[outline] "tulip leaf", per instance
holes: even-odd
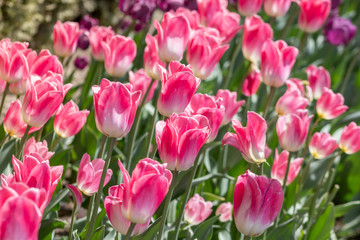
[[[309,234],[309,240],[317,240],[328,239],[335,222],[335,212],[333,203],[330,203],[322,214],[321,214],[312,227]]]
[[[41,223],[41,225],[39,231],[38,239],[41,240],[51,240],[52,238],[52,234],[55,229],[62,229],[65,227],[66,223],[65,221],[62,221],[58,219],[50,218],[48,219],[44,219]]]
[[[295,239],[293,235],[293,231],[295,223],[294,220],[294,218],[288,220],[287,221],[275,228],[271,230],[268,234],[266,238],[268,240],[290,240]]]
[[[53,197],[51,199],[49,203],[45,209],[43,217],[44,216],[46,216],[51,210],[53,208],[64,198],[66,197],[69,192],[69,189],[65,188],[63,189],[62,189]]]
[[[156,233],[157,235],[160,225],[160,219],[162,218],[158,218],[145,232],[140,235],[136,236],[131,239],[136,240],[151,240],[156,238]],[[165,236],[165,233],[164,234]]]
[[[12,160],[12,156],[15,152],[15,139],[14,139],[12,140],[11,140],[2,146],[0,150],[0,173],[4,173],[4,171]]]
[[[207,239],[211,239],[213,231],[212,225],[213,227],[214,223],[218,221],[219,217],[220,216],[215,216],[211,218],[198,225],[194,232],[192,239],[200,239],[204,240]]]
[[[343,216],[354,209],[356,207],[360,206],[360,201],[354,201],[343,204],[337,205],[335,207],[335,217],[341,217]]]

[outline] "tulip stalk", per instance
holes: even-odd
[[[266,116],[270,106],[275,93],[276,88],[275,87],[271,87],[270,89],[270,93],[269,93],[265,107],[263,113],[263,118],[266,119]]]
[[[5,99],[9,90],[10,85],[7,81],[6,83],[5,90],[4,90],[1,102],[0,109],[0,115],[2,114],[2,110],[5,102]]]
[[[151,126],[149,134],[147,144],[148,142],[147,149],[146,157],[149,157],[150,153],[151,145],[152,140],[155,128],[157,117],[158,114],[157,103],[155,103],[155,107],[153,116],[151,124]]]
[[[136,223],[131,222],[131,224],[124,239],[125,240],[129,240],[131,236],[131,232],[132,234],[134,227],[135,229]]]
[[[227,89],[232,77],[236,60],[240,52],[242,45],[242,38],[241,40],[239,36],[238,43],[236,46],[235,50],[232,55],[230,64],[228,73],[227,74],[226,78],[222,85],[223,90],[224,89]]]
[[[31,128],[31,126],[29,125],[27,125],[25,132],[20,142],[18,151],[17,158],[21,159],[20,158],[20,157],[23,151],[24,146],[28,136],[29,132]]]
[[[103,157],[103,153],[105,146],[105,145],[107,138],[104,134],[102,137],[101,145],[98,155],[99,158],[102,158]]]

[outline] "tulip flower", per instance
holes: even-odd
[[[255,237],[261,235],[274,221],[280,212],[283,201],[283,194],[282,187],[279,181],[262,176],[257,176],[248,169],[244,174],[238,177],[234,191],[234,220],[238,231],[245,235]]]
[[[105,69],[107,73],[111,76],[116,77],[120,77],[124,76],[129,69],[136,55],[136,45],[134,41],[130,38],[119,35],[115,35],[108,38],[106,42],[102,42],[101,44],[104,50],[105,56]]]
[[[357,126],[355,122],[351,122],[348,126],[345,126],[341,135],[339,146],[340,149],[347,154],[352,154],[360,150],[360,140],[359,142],[360,135],[360,126]]]
[[[185,17],[188,20],[191,30],[194,31],[200,28],[200,17],[199,12],[195,10],[191,10],[187,8],[181,7],[180,7],[176,9],[175,14],[177,15],[181,15]]]
[[[95,26],[90,29],[89,39],[91,47],[93,57],[97,60],[99,61],[103,61],[105,60],[105,56],[104,49],[102,45],[102,43],[106,42],[108,38],[110,38],[115,34],[111,27]]]
[[[71,100],[63,106],[64,105],[61,105],[57,112],[57,113],[54,120],[54,130],[57,134],[63,138],[65,138],[73,136],[77,134],[85,124],[88,116],[89,112],[88,110],[84,110],[80,111],[79,110],[78,106]]]
[[[295,152],[299,150],[302,146],[306,139],[307,133],[308,135],[309,126],[312,116],[307,116],[307,110],[298,110],[294,113],[289,114],[282,116],[280,116],[277,122],[276,126],[276,130],[279,140],[280,146],[284,149],[290,152]]]
[[[227,45],[222,46],[220,37],[218,31],[212,28],[205,28],[196,31],[193,35],[188,44],[187,54],[186,57],[187,61],[190,65],[193,71],[195,76],[199,77],[200,79],[204,79],[208,78],[213,71],[216,65],[229,46]]]
[[[233,205],[229,202],[225,202],[221,204],[220,204],[216,210],[216,215],[220,215],[219,220],[221,222],[233,221],[232,220],[232,215]]]
[[[262,1],[264,0],[238,0],[237,2],[238,10],[242,16],[250,17],[256,14],[261,9]]]
[[[201,22],[203,25],[207,25],[213,18],[216,13],[225,11],[225,10],[227,7],[227,1],[223,0],[197,0],[197,4],[198,10],[200,17]]]
[[[78,39],[81,33],[80,29],[79,28],[79,24],[76,22],[66,22],[62,23],[59,21],[57,21],[54,27],[53,35],[54,39],[54,51],[58,56],[63,57],[68,57],[72,55],[75,51],[77,46]]]
[[[336,140],[328,133],[322,132],[316,132],[312,137],[309,146],[309,150],[315,159],[322,159],[326,157],[336,150],[338,147]]]
[[[322,94],[324,90],[324,88],[329,88],[330,90],[331,80],[330,75],[328,71],[322,67],[317,67],[313,65],[310,65],[306,70],[308,81],[313,93],[313,97],[318,100]]]
[[[68,89],[71,84],[63,86],[62,81],[62,75],[49,72],[40,78],[42,79],[36,79],[32,82],[28,82],[28,84],[26,92],[21,110],[22,117],[25,123],[33,127],[42,127],[50,118],[60,106]]]
[[[49,50],[45,49],[42,49],[39,54],[34,60],[30,67],[30,71],[31,75],[36,75],[41,77],[50,71],[54,73],[57,73],[61,75],[63,74],[63,67],[57,56],[51,54]]]
[[[99,131],[108,137],[121,138],[128,134],[133,123],[138,105],[140,101],[141,93],[140,91],[132,91],[133,88],[131,84],[123,84],[119,82],[111,82],[104,78],[101,82],[100,86],[93,86],[94,105],[95,113],[95,119],[96,125]]]
[[[74,62],[74,66],[78,69],[82,70],[88,66],[89,62],[89,58],[86,56],[80,57],[82,56],[78,57],[77,57]]]
[[[224,44],[229,43],[242,28],[242,26],[240,26],[240,17],[237,13],[231,12],[226,9],[224,11],[218,12],[217,12],[208,24],[208,27],[214,28],[218,30],[222,39],[222,43]]]
[[[123,196],[121,210],[124,217],[128,220],[134,223],[143,224],[148,223],[153,215],[168,192],[172,179],[172,175],[170,171],[166,169],[166,164],[162,164],[149,158],[146,158],[139,161],[132,173],[132,178],[119,160],[119,166],[123,174],[123,184],[119,185],[123,187]]]
[[[264,9],[267,15],[268,15],[271,17],[280,17],[285,15],[288,11],[290,7],[292,0],[264,0]]]
[[[299,28],[303,31],[308,33],[312,33],[317,31],[321,28],[328,16],[330,12],[331,5],[331,1],[329,0],[303,0],[296,2],[299,4],[300,10],[300,15],[298,21]]]
[[[224,117],[222,123],[222,125],[226,125],[231,122],[232,118],[236,115],[240,107],[244,104],[245,100],[237,101],[237,93],[235,92],[231,92],[228,90],[219,89],[216,96],[216,100],[221,99],[221,105],[224,107],[225,111]]]
[[[205,201],[199,194],[195,194],[192,198],[190,198],[186,205],[184,213],[184,218],[189,224],[193,225],[197,225],[206,220],[212,212],[212,203],[209,201]]]
[[[193,73],[190,67],[184,65],[179,62],[170,62],[168,69],[168,72],[162,68],[161,80],[162,84],[160,95],[157,104],[158,109],[160,113],[164,116],[169,116],[174,113],[182,113],[185,109],[189,103],[191,99],[197,90],[200,84],[201,80],[193,75]]]
[[[316,106],[316,110],[319,117],[328,120],[334,119],[343,113],[348,109],[348,106],[344,105],[344,97],[339,93],[335,94],[331,89],[325,88],[322,94],[318,100]]]
[[[159,58],[158,53],[158,46],[156,38],[152,36],[149,34],[146,35],[145,41],[147,45],[145,48],[144,53],[144,68],[147,74],[153,79],[160,80],[161,78],[161,72],[159,66],[159,65],[165,68],[166,64],[162,62]]]
[[[80,210],[82,202],[83,197],[81,193],[78,188],[74,185],[69,184],[65,186],[71,191],[74,198],[73,200],[75,200],[76,206],[75,210],[74,210],[76,214],[79,210]]]
[[[206,141],[210,133],[210,128],[209,123],[206,117],[198,115],[188,117],[188,116],[172,114],[166,121],[161,121],[157,122],[155,134],[160,158],[162,162],[167,163],[167,169],[171,170],[182,171],[188,170],[193,164],[199,151]]]
[[[204,116],[208,119],[211,131],[207,142],[211,142],[215,139],[217,135],[225,114],[225,109],[221,103],[222,99],[217,99],[213,96],[210,96],[206,94],[200,94],[198,93],[193,96],[189,104],[185,110],[185,114],[189,116],[196,115],[200,115]]]
[[[275,42],[271,40],[267,40],[263,45],[261,55],[261,71],[262,81],[267,85],[273,87],[279,87],[283,85],[288,79],[290,75],[291,70],[295,63],[296,58],[298,54],[298,48],[288,46],[285,41],[280,40]]]
[[[294,78],[292,78],[288,80],[287,79],[286,83],[288,90],[286,91],[291,91],[295,90],[300,92],[301,96],[302,96],[308,99],[308,101],[312,102],[313,100],[313,92],[310,86],[304,81],[300,79]]]
[[[235,119],[232,122],[235,134],[230,132],[226,133],[222,141],[222,145],[230,145],[238,149],[241,153],[245,160],[251,163],[255,163],[259,164],[266,161],[265,157],[266,135],[267,125],[265,120],[261,116],[254,112],[249,111],[247,114],[247,124],[244,128],[239,121]]]
[[[287,185],[291,184],[294,179],[296,178],[300,171],[302,162],[303,162],[303,158],[297,158],[293,160],[289,159],[289,152],[285,150],[280,153],[280,155],[279,156],[278,151],[276,148],[275,152],[275,156],[273,165],[271,171],[271,176],[273,179],[277,179],[283,186],[283,184],[285,177],[288,161],[290,161],[290,163],[289,172],[287,177],[286,184]]]
[[[79,169],[77,176],[76,182],[78,187],[80,191],[84,193],[85,195],[90,196],[94,195],[98,190],[102,173],[104,168],[105,162],[105,161],[99,158],[100,159],[95,159],[91,162],[90,156],[86,153],[85,153],[82,158],[80,162]],[[110,180],[112,175],[112,170],[108,168],[106,175],[104,183],[104,187]]]
[[[160,25],[155,19],[153,23],[158,32],[157,39],[159,49],[158,54],[161,61],[166,62],[175,61],[179,61],[182,59],[184,51],[187,45],[190,36],[191,30],[189,23],[185,17],[180,15],[176,16],[170,12],[166,12]]]
[[[245,21],[243,36],[242,51],[245,59],[250,61],[256,65],[261,59],[263,45],[267,40],[271,40],[273,37],[273,31],[270,25],[264,22],[259,16],[256,15],[249,18],[246,18]]]
[[[109,188],[109,196],[105,197],[104,205],[108,217],[111,223],[115,230],[119,232],[123,235],[126,235],[130,226],[131,222],[122,214],[123,201],[124,197],[124,185],[119,185],[117,186],[113,186]],[[151,220],[143,224],[136,224],[130,236],[135,236],[140,234],[144,232],[147,228]]]
[[[139,69],[138,71],[134,73],[131,70],[129,73],[129,81],[132,85],[133,87],[133,91],[138,91],[139,89],[142,93],[141,98],[141,102],[145,96],[145,94],[149,87],[151,88],[150,89],[148,95],[145,102],[149,102],[153,97],[153,96],[158,84],[157,80],[150,86],[150,84],[152,80],[146,73],[144,69]]]
[[[17,99],[11,103],[9,108],[4,118],[3,126],[6,133],[10,135],[12,137],[18,138],[22,138],[25,132],[27,126],[25,122],[22,119],[21,114],[21,110],[22,106],[19,100]],[[29,133],[30,134],[38,130],[40,128],[37,128],[31,127]]]
[[[335,46],[344,45],[342,46],[347,46],[352,39],[356,36],[357,28],[357,26],[352,23],[350,19],[346,18],[340,17],[336,14],[331,14],[324,28],[323,33],[325,37],[326,41]]]
[[[31,136],[30,140],[29,138],[25,144],[23,152],[23,156],[27,155],[31,155],[31,153],[36,153],[40,155],[41,156],[43,160],[49,160],[54,154],[54,152],[51,152],[49,151],[47,141],[45,140],[42,142],[36,142],[35,138]]]
[[[308,104],[308,100],[304,97],[302,96],[300,91],[298,90],[290,90],[288,89],[283,96],[280,97],[276,104],[275,110],[278,115],[280,116],[296,112],[297,110],[306,108]]]
[[[259,70],[255,69],[251,71],[245,79],[243,84],[242,87],[242,94],[248,97],[249,97],[255,94],[258,90],[260,86],[261,82],[261,75]]]

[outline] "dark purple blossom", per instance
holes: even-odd
[[[332,0],[331,3],[331,9],[334,10],[338,8],[342,2],[342,0]]]
[[[85,31],[82,33],[81,34],[78,39],[77,46],[79,48],[85,50],[89,47],[90,42],[89,41],[88,33],[89,32]]]
[[[80,56],[76,58],[74,63],[75,67],[81,70],[85,68],[88,64],[89,62],[89,58],[86,56]]]
[[[81,19],[80,24],[80,29],[89,30],[92,28],[90,27],[97,26],[99,24],[98,19],[93,18],[88,15],[86,15]]]
[[[126,14],[130,16],[134,19],[144,23],[150,21],[152,14],[154,11],[156,7],[156,0],[119,0],[119,10]]]
[[[333,45],[337,46],[340,45],[347,45],[352,38],[354,37],[357,30],[357,28],[349,19],[340,17],[335,15],[331,15],[333,16],[330,16],[324,28],[324,33],[326,41]]]

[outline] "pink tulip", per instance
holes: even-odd
[[[99,61],[103,61],[105,60],[105,56],[104,49],[102,45],[102,43],[106,42],[108,38],[110,38],[115,34],[111,27],[95,26],[90,29],[89,39],[91,47],[93,57],[97,60]]]
[[[213,71],[216,65],[219,61],[229,46],[227,45],[222,46],[220,37],[218,31],[212,28],[204,28],[196,31],[193,35],[188,44],[188,46],[186,58],[188,63],[190,64],[195,76],[199,77],[200,79],[204,79],[208,78]]]
[[[224,107],[225,111],[224,117],[222,123],[222,125],[226,125],[231,122],[232,118],[236,115],[240,107],[244,104],[245,100],[237,101],[237,93],[235,92],[231,92],[228,90],[219,89],[216,96],[216,99],[221,99],[221,105]]]
[[[298,2],[300,9],[300,14],[298,22],[299,26],[299,28],[303,31],[308,33],[312,33],[317,31],[321,28],[328,16],[330,12],[331,5],[331,1],[329,0],[300,0],[302,1],[298,1]]]
[[[208,27],[214,28],[218,30],[223,44],[228,43],[233,39],[238,32],[238,31],[242,29],[242,26],[240,26],[240,15],[236,13],[228,11],[226,8],[224,11],[216,13],[208,24]]]
[[[146,158],[139,161],[134,170],[131,177],[119,160],[119,166],[123,174],[123,179],[124,183],[119,186],[123,186],[123,196],[121,209],[123,216],[133,223],[143,224],[148,223],[151,218],[168,192],[172,179],[172,175],[170,171],[166,169],[166,164],[162,164],[149,158]]]
[[[175,61],[179,61],[182,59],[184,51],[187,45],[191,32],[190,24],[185,17],[181,15],[177,16],[170,12],[166,12],[160,25],[155,19],[153,23],[158,32],[157,39],[159,49],[158,54],[161,61],[166,62]]]
[[[271,152],[272,154],[272,149],[269,148],[267,144],[266,143],[264,152],[265,158],[266,160],[269,156],[270,158]]]
[[[109,195],[105,199],[104,204],[107,215],[114,229],[124,235],[126,235],[130,226],[131,222],[122,214],[123,201],[124,197],[124,185],[119,185],[117,186],[113,186],[109,188]],[[139,235],[144,232],[147,228],[151,220],[143,224],[137,224],[131,234],[131,236]]]
[[[182,7],[176,8],[175,15],[179,16],[180,15],[184,16],[188,21],[190,26],[191,30],[196,30],[200,28],[200,16],[198,11],[194,10],[190,10],[186,8]]]
[[[81,33],[80,29],[79,28],[79,24],[76,22],[66,22],[62,23],[59,21],[57,21],[54,27],[53,35],[54,39],[54,51],[58,56],[63,57],[67,57],[71,56],[75,52],[77,45],[78,39]]]
[[[249,97],[255,94],[258,90],[260,86],[261,82],[261,75],[259,70],[255,69],[251,71],[245,79],[243,84],[242,87],[242,94],[248,97]]]
[[[275,110],[278,115],[280,116],[296,112],[297,110],[306,108],[308,104],[308,100],[304,97],[302,96],[300,91],[298,90],[290,90],[288,89],[283,96],[280,97],[276,104]]]
[[[42,79],[35,79],[33,83],[28,82],[28,84],[26,92],[21,110],[22,117],[25,123],[33,127],[42,127],[46,123],[59,107],[61,104],[67,91],[71,85],[67,85],[63,86],[62,81],[62,75],[49,72],[40,78]]]
[[[105,161],[99,158],[100,159],[95,159],[91,161],[90,156],[86,153],[85,153],[82,158],[80,162],[79,169],[76,181],[77,185],[77,186],[81,192],[88,196],[91,196],[98,191],[99,186],[102,173],[104,168],[105,162]],[[112,170],[108,168],[105,179],[104,186],[110,181],[112,174]]]
[[[201,80],[194,76],[192,71],[190,67],[183,65],[179,62],[170,62],[167,73],[162,67],[161,83],[162,82],[161,90],[157,105],[159,112],[164,116],[169,116],[173,113],[179,113],[183,112],[200,85]]]
[[[318,100],[322,94],[324,90],[324,88],[329,88],[330,90],[331,80],[330,75],[328,71],[322,67],[317,67],[313,65],[310,65],[306,70],[308,81],[313,93],[313,97]]]
[[[201,23],[204,25],[207,25],[213,18],[216,13],[225,11],[228,3],[227,0],[197,0],[198,11],[200,16]]]
[[[212,212],[212,202],[208,201],[205,201],[200,195],[196,193],[192,198],[190,198],[186,205],[184,213],[184,218],[189,224],[193,225],[197,225],[204,221],[209,217]]]
[[[298,110],[294,113],[289,114],[282,116],[280,116],[277,122],[276,129],[277,134],[279,139],[280,146],[284,149],[290,152],[295,152],[299,150],[302,146],[306,139],[308,132],[309,126],[312,116],[307,116],[307,110]]]
[[[242,16],[250,17],[258,13],[261,8],[262,2],[262,0],[238,0],[237,2],[238,10]]]
[[[232,122],[235,134],[230,132],[226,133],[222,141],[222,145],[230,145],[238,149],[241,153],[245,160],[251,163],[255,163],[259,164],[266,161],[265,157],[266,135],[267,125],[265,120],[261,116],[254,112],[249,111],[247,114],[247,123],[246,127],[242,127],[242,125],[239,120],[234,119]]]
[[[288,47],[285,41],[280,40],[275,42],[271,40],[267,40],[263,45],[261,56],[261,69],[262,81],[267,85],[273,87],[279,87],[283,85],[288,79],[290,75],[291,70],[295,63],[296,58],[298,54],[298,49],[294,47]]]
[[[144,69],[139,69],[138,71],[134,73],[131,70],[129,73],[129,81],[132,85],[133,87],[133,91],[139,91],[139,89],[142,93],[141,98],[141,102],[145,96],[145,94],[149,87],[152,80],[146,73]],[[155,91],[157,87],[158,83],[156,80],[151,86],[148,95],[145,102],[149,102],[153,97]]]
[[[3,94],[5,90],[6,86],[6,82],[1,79],[0,80],[0,94]]]
[[[166,121],[161,121],[157,122],[155,134],[160,158],[162,162],[167,163],[167,169],[179,171],[184,171],[188,169],[192,166],[199,151],[206,141],[210,133],[210,127],[206,117],[198,115],[188,117],[183,115],[172,114]]]
[[[214,141],[217,135],[225,114],[225,110],[221,103],[222,99],[217,99],[213,96],[198,93],[193,96],[189,104],[185,110],[185,114],[189,116],[194,115],[200,115],[204,116],[208,119],[211,131],[209,136],[207,142],[211,142]]]
[[[348,126],[345,126],[341,135],[339,146],[340,149],[347,154],[352,154],[360,150],[360,140],[359,142],[360,134],[360,127],[356,125],[356,123],[355,122],[351,122]]]
[[[348,106],[344,105],[344,97],[339,93],[335,94],[331,89],[325,88],[321,96],[318,100],[316,106],[316,110],[319,117],[328,120],[334,119],[343,113],[348,109]]]
[[[21,109],[22,105],[18,99],[11,103],[9,108],[4,118],[4,120],[3,124],[5,132],[8,134],[12,137],[18,138],[22,138],[25,132],[27,126],[25,122],[22,120],[21,113]],[[33,128],[30,128],[29,134],[34,132],[38,130],[40,128],[36,128],[32,127]]]
[[[140,91],[133,91],[132,84],[123,84],[119,82],[111,82],[104,78],[101,82],[100,86],[93,86],[92,90],[93,90],[94,101],[95,117],[96,125],[99,131],[108,137],[121,138],[128,134],[133,123],[138,105],[140,101],[141,93]]]
[[[54,120],[54,130],[57,134],[63,138],[65,138],[73,136],[77,134],[85,124],[88,116],[89,112],[88,110],[84,110],[80,111],[79,110],[78,106],[71,100],[63,106],[64,105],[61,105],[57,112],[57,113]]]
[[[309,103],[313,101],[313,92],[310,86],[304,81],[300,79],[294,78],[292,78],[288,80],[287,79],[286,83],[288,90],[286,91],[291,91],[295,90],[300,92],[301,96],[302,96],[308,99]]]
[[[74,200],[76,204],[76,206],[75,213],[79,211],[81,207],[83,197],[81,193],[77,187],[73,185],[69,184],[70,185],[66,185],[66,186],[72,193],[74,197],[73,201]]]
[[[36,142],[35,138],[31,136],[30,140],[29,138],[25,144],[23,152],[23,157],[26,155],[31,155],[31,153],[36,153],[40,155],[43,159],[44,160],[49,160],[54,154],[54,152],[50,152],[48,148],[48,145],[45,139],[43,142]]]
[[[289,172],[287,178],[286,185],[287,185],[291,184],[294,179],[296,178],[300,171],[302,162],[303,162],[303,158],[297,158],[293,160],[289,159],[289,152],[285,150],[280,153],[280,155],[279,156],[278,151],[276,148],[275,152],[275,156],[273,165],[271,171],[271,176],[272,178],[278,180],[283,186],[283,184],[285,177],[288,161],[290,161],[290,165]]]
[[[336,140],[328,133],[322,132],[316,132],[312,137],[309,145],[309,149],[310,153],[314,156],[315,159],[322,159],[326,157],[336,150],[338,147]]]
[[[221,222],[233,221],[232,220],[232,215],[233,205],[229,202],[225,202],[221,204],[220,204],[216,210],[216,215],[220,215],[219,220]]]
[[[29,66],[30,68],[30,73],[33,75],[37,75],[41,77],[42,76],[46,74],[47,72],[52,71],[53,73],[57,73],[61,75],[63,74],[63,67],[57,56],[51,54],[49,50],[45,49],[41,50],[38,56],[34,59],[33,63]]]
[[[290,7],[292,0],[264,0],[264,9],[267,15],[268,15],[271,17],[280,17],[285,15],[288,11]]]
[[[145,41],[147,45],[145,48],[144,53],[144,68],[147,74],[153,79],[160,80],[161,78],[161,72],[159,66],[159,65],[165,68],[166,64],[162,62],[159,58],[158,53],[158,48],[157,39],[149,34],[147,34]]]
[[[124,76],[129,69],[136,55],[136,45],[134,41],[130,38],[119,35],[115,35],[108,38],[106,42],[102,42],[101,44],[104,50],[105,56],[105,69],[107,73],[111,76],[116,77],[120,77]]]

